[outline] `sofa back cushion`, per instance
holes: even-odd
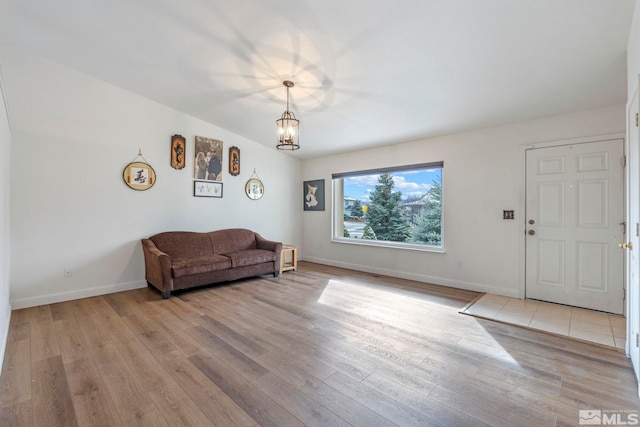
[[[235,252],[248,249],[256,249],[256,242],[255,233],[251,230],[235,228],[237,229],[233,229],[219,230],[208,233],[215,253],[220,254]]]
[[[158,249],[167,254],[173,259],[182,259],[209,256],[214,253],[212,244],[207,233],[190,232],[180,231],[173,231],[160,233],[150,237]]]

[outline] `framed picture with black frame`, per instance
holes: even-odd
[[[194,180],[194,197],[204,197],[223,198],[223,183],[215,181],[208,181]]]
[[[304,211],[325,211],[325,182],[324,178],[319,180],[303,181],[303,205]]]

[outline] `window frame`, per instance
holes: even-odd
[[[444,161],[435,162],[407,165],[337,173],[332,173],[332,189],[333,199],[331,217],[331,242],[337,243],[398,249],[427,252],[441,253],[445,253],[444,216]],[[441,224],[440,228],[441,242],[441,246],[434,246],[425,244],[379,240],[373,240],[343,237],[344,213],[344,178],[359,176],[374,175],[379,175],[385,173],[393,174],[395,172],[409,172],[413,170],[438,169],[437,168],[441,169]]]

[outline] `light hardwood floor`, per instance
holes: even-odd
[[[304,426],[430,426],[559,426],[578,425],[579,409],[640,410],[632,367],[624,355],[618,351],[460,314],[459,310],[476,297],[475,293],[301,262],[296,272],[287,272],[277,278],[257,278],[177,294],[166,300],[150,288],[13,311],[0,387],[0,426]]]

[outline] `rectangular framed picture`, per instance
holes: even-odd
[[[303,201],[304,211],[325,211],[325,192],[324,179],[319,180],[303,181]]]
[[[175,169],[179,170],[184,168],[186,163],[185,161],[186,153],[186,140],[183,136],[176,134],[171,137],[171,166]]]
[[[195,156],[194,165],[194,179],[199,180],[222,181],[223,143],[222,141],[199,136],[195,136],[194,149]]]
[[[223,198],[223,186],[222,182],[203,181],[196,180],[194,183],[194,197],[206,197]]]

